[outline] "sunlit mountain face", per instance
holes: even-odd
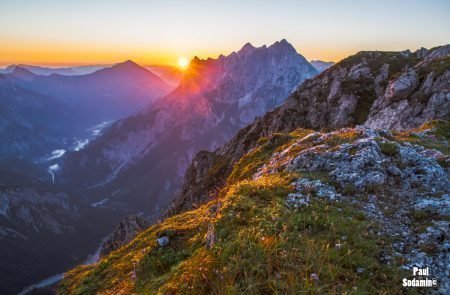
[[[157,216],[169,202],[170,195],[179,187],[180,179],[193,155],[201,149],[214,149],[255,118],[276,107],[304,80],[314,76],[317,72],[285,39],[268,47],[264,46],[257,48],[249,44],[227,56],[203,60],[195,58],[191,61],[178,87],[169,94],[131,117],[114,123],[104,134],[80,151],[66,154],[60,161],[61,170],[55,177],[62,184],[81,188],[80,195],[84,195],[93,202],[105,199],[104,206],[133,208],[152,216]]]

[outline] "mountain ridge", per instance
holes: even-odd
[[[66,273],[58,289],[61,294],[76,294],[80,292],[129,293],[145,294],[149,293],[218,294],[251,292],[256,294],[276,292],[295,294],[306,290],[312,293],[333,292],[337,289],[344,293],[348,291],[401,293],[403,289],[401,282],[411,272],[404,270],[425,264],[433,267],[438,284],[432,291],[446,293],[450,287],[446,278],[446,256],[448,236],[449,181],[445,166],[450,156],[445,146],[448,142],[449,122],[433,121],[412,130],[393,132],[362,127],[338,129],[330,132],[320,132],[300,128],[290,133],[277,133],[272,137],[260,138],[255,148],[240,159],[216,197],[187,211],[169,217],[142,231],[128,244],[114,251],[94,265],[78,267]]]
[[[426,57],[433,53],[433,59],[441,63],[440,59],[449,60],[449,44],[430,51],[424,57],[422,51],[418,51],[414,54],[410,52],[360,52],[343,60],[320,74],[315,79],[306,81],[282,106],[267,114],[241,130],[231,141],[213,152],[201,151],[193,160],[185,176],[182,189],[173,199],[173,212],[181,212],[184,205],[191,209],[193,204],[199,204],[201,200],[209,199],[211,191],[217,190],[214,186],[208,187],[213,182],[221,183],[230,171],[233,164],[254,146],[259,138],[278,132],[288,132],[300,127],[318,130],[339,128],[363,124],[368,118],[370,123],[375,120],[376,115],[370,113],[371,107],[384,100],[385,88],[390,86],[402,76],[396,77],[397,73],[403,72],[404,67],[417,65],[419,70],[429,71],[430,76],[436,67],[430,67]],[[432,90],[425,96],[434,110],[440,110],[440,113],[430,113],[429,117],[418,120],[417,112],[408,116],[416,120],[401,128],[412,128],[432,119],[449,119],[449,99],[440,100],[440,104],[435,104]],[[448,96],[449,78],[440,80],[434,92],[439,93],[444,92],[444,97]],[[448,66],[437,69],[438,76],[448,75]],[[400,126],[394,124],[382,126],[386,128],[400,128]],[[419,106],[423,104],[414,99],[412,103]],[[401,118],[408,121],[407,114]],[[423,89],[417,89],[418,93],[422,93]],[[440,50],[441,54],[436,54],[436,50]],[[373,122],[368,125],[373,126]]]
[[[72,177],[64,171],[80,171],[79,163],[94,164],[93,158],[98,166],[89,169],[91,177],[85,173],[80,181],[82,185],[98,189],[107,186],[114,187],[97,194],[110,194],[118,190],[122,191],[114,196],[122,195],[123,201],[136,186],[131,183],[143,177],[143,171],[147,170],[146,182],[155,181],[162,175],[167,175],[157,184],[153,185],[152,191],[145,192],[144,180],[139,180],[139,190],[132,195],[140,194],[150,195],[160,196],[160,201],[164,203],[169,191],[178,185],[177,180],[183,173],[192,155],[200,148],[216,147],[240,128],[259,115],[281,103],[286,96],[305,78],[316,74],[314,68],[290,46],[281,42],[268,47],[253,48],[249,53],[234,53],[214,59],[205,59],[193,58],[178,87],[169,94],[128,119],[117,122],[100,138],[83,152],[70,154],[63,159],[63,171],[59,178],[63,181]],[[165,167],[162,172],[156,172],[157,167]],[[161,159],[171,162],[162,166]],[[146,167],[152,167],[151,178]],[[183,147],[181,152],[174,147]],[[104,171],[109,171],[105,176]],[[103,175],[103,179],[98,178]]]
[[[256,294],[276,292],[290,294],[302,292],[321,293],[326,292],[403,293],[402,278],[411,278],[409,269],[426,265],[434,269],[433,275],[439,283],[432,292],[447,293],[450,288],[447,277],[449,230],[448,211],[450,207],[448,166],[450,159],[448,144],[449,136],[450,48],[449,44],[426,52],[360,52],[336,64],[313,79],[305,81],[282,105],[240,130],[233,138],[213,152],[201,151],[193,159],[186,173],[182,189],[176,196],[165,217],[140,233],[128,244],[114,251],[94,265],[76,268],[68,272],[58,288],[61,293],[76,294],[82,290],[92,292],[219,294],[250,292]],[[391,114],[399,110],[407,111],[407,115],[391,120]],[[383,129],[371,129],[380,122],[384,122]]]

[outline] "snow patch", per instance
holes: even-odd
[[[87,139],[79,139],[81,140],[76,140],[75,144],[73,148],[74,151],[78,151],[84,148],[89,142],[89,140]]]
[[[106,198],[102,200],[97,202],[91,203],[91,206],[94,207],[102,207],[108,200],[108,198]]]
[[[55,181],[55,174],[60,168],[61,167],[57,164],[52,164],[54,165],[49,166],[48,171],[52,178],[52,182],[54,185]]]
[[[52,151],[51,156],[47,158],[47,161],[50,161],[61,157],[65,154],[66,150],[62,149],[59,149]]]

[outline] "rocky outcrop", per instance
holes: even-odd
[[[427,156],[429,151],[420,146],[413,146],[407,142],[403,145],[382,136],[390,136],[387,131],[379,132],[368,129],[359,130],[361,138],[350,144],[343,144],[337,147],[333,147],[332,151],[327,149],[326,144],[320,151],[315,147],[300,152],[288,165],[288,170],[310,171],[326,171],[334,183],[341,189],[351,187],[358,191],[369,193],[375,189],[390,189],[389,194],[395,197],[410,196],[418,193],[417,191],[429,192],[431,195],[437,192],[448,193],[450,188],[446,172],[437,162],[435,158]],[[325,134],[313,142],[319,146],[329,135]]]
[[[333,186],[323,183],[319,180],[313,180],[305,178],[302,178],[291,184],[295,186],[296,192],[288,194],[286,201],[287,206],[297,209],[310,203],[310,196],[313,195],[320,198],[325,198],[329,200],[335,200],[341,198],[340,194],[336,192],[336,190]]]
[[[143,218],[137,215],[131,215],[126,217],[121,221],[112,234],[105,239],[102,244],[100,252],[101,257],[105,256],[111,252],[125,245],[131,241],[136,235],[148,227],[149,223]]]
[[[229,174],[234,163],[253,148],[261,137],[269,137],[278,132],[291,132],[297,128],[326,129],[333,129],[359,125],[363,125],[373,128],[401,129],[417,127],[429,120],[436,119],[449,120],[449,58],[446,54],[448,46],[431,49],[428,53],[414,54],[408,51],[400,52],[361,52],[343,60],[313,79],[305,81],[286,101],[283,105],[243,129],[226,144],[208,155],[204,152],[193,159],[193,163],[202,163],[202,169],[196,169],[196,176],[192,174],[193,170],[189,168],[185,176],[182,188],[176,195],[169,211],[170,214],[192,208],[192,203],[198,204],[210,199],[214,196],[213,192],[221,185],[208,185],[207,179],[215,178],[223,181]],[[223,167],[220,173],[216,173],[216,167]],[[199,176],[197,171],[203,171],[203,175]]]
[[[425,55],[425,51],[418,52],[418,56],[423,56],[415,66],[410,68],[398,76],[390,80],[384,95],[378,96],[371,109],[370,115],[364,125],[374,128],[406,129],[415,127],[427,121],[434,119],[449,119],[450,99],[450,46],[446,45],[435,49]]]
[[[232,173],[221,189],[218,198],[191,211],[175,215],[156,224],[134,240],[95,265],[77,268],[66,274],[59,292],[73,294],[82,292],[131,293],[139,287],[142,292],[153,293],[163,292],[199,293],[232,288],[238,293],[245,293],[256,282],[264,287],[252,290],[257,294],[270,292],[274,276],[280,286],[289,284],[292,278],[295,285],[281,290],[287,294],[297,294],[314,285],[314,293],[332,293],[338,290],[342,293],[357,291],[363,293],[385,292],[383,288],[392,283],[386,291],[398,294],[409,292],[400,282],[415,268],[429,268],[428,279],[436,279],[438,285],[419,290],[435,294],[449,294],[448,276],[450,233],[449,226],[450,186],[448,165],[450,161],[448,146],[450,122],[433,121],[413,130],[404,131],[376,130],[364,127],[344,128],[332,131],[319,131],[299,129],[289,133],[280,133],[268,138],[260,138],[253,148],[234,165]],[[251,280],[235,280],[242,272],[252,276]],[[308,266],[308,272],[294,272],[303,263]],[[277,260],[276,267],[266,271],[259,271]],[[205,161],[197,172],[211,161],[202,153]],[[338,276],[329,276],[330,270],[343,276],[340,282]],[[86,287],[85,281],[96,282]],[[221,170],[216,165],[213,170]],[[422,275],[416,279],[426,279]]]
[[[450,288],[447,278],[450,260],[447,254],[450,240],[450,233],[448,220],[450,204],[450,175],[445,163],[450,162],[450,157],[434,149],[427,149],[422,146],[405,141],[399,141],[388,130],[378,130],[364,129],[344,130],[317,135],[313,138],[309,137],[309,142],[313,147],[305,149],[298,153],[288,153],[293,147],[299,145],[300,140],[273,155],[269,165],[264,165],[254,177],[284,170],[313,174],[318,173],[329,175],[324,181],[301,178],[293,183],[296,191],[286,196],[286,205],[295,209],[307,206],[315,198],[325,198],[331,201],[346,201],[359,204],[368,218],[381,223],[383,235],[398,237],[392,245],[396,254],[396,258],[388,255],[380,258],[388,264],[395,259],[405,258],[404,268],[409,270],[413,267],[429,267],[433,269],[433,275],[439,282],[439,292],[447,293]],[[327,142],[330,137],[345,136],[349,133],[356,132],[355,141],[331,147]],[[444,137],[443,144],[448,144]],[[433,135],[428,140],[433,141]]]
[[[418,82],[417,74],[414,69],[410,69],[404,73],[398,78],[390,82],[386,89],[385,98],[387,101],[391,101],[400,100],[408,97],[414,90],[417,86]]]

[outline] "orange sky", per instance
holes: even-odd
[[[52,66],[98,64],[111,64],[131,59],[143,65],[156,64],[176,65],[180,57],[192,58],[197,55],[201,58],[214,57],[240,49],[247,41],[257,46],[268,45],[285,38],[308,60],[317,59],[328,61],[336,61],[362,50],[396,50],[428,48],[450,42],[450,20],[449,16],[450,0],[397,0],[359,1],[345,0],[339,1],[317,0],[313,1],[299,0],[261,0],[257,1],[227,0],[206,1],[202,0],[186,1],[179,0],[159,1],[79,0],[75,1],[45,0],[35,1],[15,0],[11,1],[0,1],[0,66],[22,63]]]
[[[13,44],[3,44],[0,57],[0,66],[4,66],[12,64],[32,64],[48,66],[65,66],[99,64],[111,64],[131,59],[138,63],[143,65],[158,64],[177,65],[179,57],[185,57],[190,59],[196,56],[203,58],[211,57],[215,58],[221,54],[228,54],[241,48],[244,44],[238,44],[233,48],[226,48],[222,51],[211,49],[192,49],[192,53],[185,50],[170,50],[146,48],[117,48],[102,46],[88,48],[84,46],[67,45],[55,43],[44,46],[37,45],[31,42],[22,42]],[[351,49],[346,52],[342,52],[313,49],[308,48],[304,50],[296,49],[306,57],[320,58],[337,61],[351,54]],[[260,47],[263,44],[253,44]]]

